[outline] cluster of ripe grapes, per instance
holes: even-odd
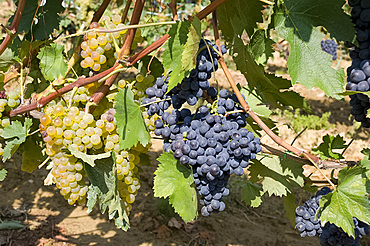
[[[369,2],[364,0],[350,0],[349,5],[354,8],[351,9],[352,21],[354,23],[357,34],[357,39],[359,46],[350,52],[350,56],[352,60],[352,65],[347,70],[348,75],[346,88],[347,90],[363,92],[369,91],[370,87],[370,48],[370,17],[369,19],[370,6]],[[367,111],[370,107],[369,97],[361,93],[358,93],[350,96],[351,100],[350,103],[352,107],[351,113],[355,118],[356,121],[361,122],[363,127],[370,127],[370,118],[367,117]]]
[[[321,43],[321,47],[323,51],[331,55],[333,60],[336,60],[337,58],[337,46],[338,46],[334,39],[329,39],[325,40],[322,40]]]
[[[213,50],[213,45],[207,40],[207,46],[205,42],[200,43],[196,69],[192,70],[190,77],[183,79],[182,83],[168,92],[168,77],[162,77],[158,78],[155,85],[146,90],[148,98],[143,100],[143,104],[147,107],[147,115],[156,115],[160,116],[154,123],[155,129],[154,133],[164,139],[163,150],[167,152],[172,151],[174,156],[182,164],[192,168],[195,185],[200,196],[201,214],[206,217],[212,212],[217,212],[225,210],[225,204],[221,199],[229,194],[227,186],[230,175],[234,174],[239,176],[244,174],[244,170],[249,164],[249,160],[256,158],[256,154],[261,151],[260,140],[245,128],[247,115],[242,109],[235,95],[231,95],[224,89],[219,92],[209,84],[208,80],[212,72],[218,67],[217,58],[217,52]],[[185,102],[194,106],[205,91],[214,101],[212,106],[201,105],[193,114],[189,108],[183,108]],[[222,53],[227,52],[222,45]],[[174,109],[169,113],[171,104]],[[207,55],[212,50],[211,55]]]
[[[93,72],[97,72],[101,70],[105,70],[113,65],[117,57],[117,52],[113,50],[117,47],[121,47],[126,37],[127,30],[123,30],[109,33],[101,32],[103,31],[126,27],[121,21],[121,17],[118,15],[113,15],[112,18],[105,16],[101,18],[99,23],[95,22],[91,23],[90,27],[90,31],[84,36],[84,40],[81,44],[81,48],[82,50],[80,54],[83,59],[80,63],[82,68],[90,68]],[[133,39],[132,49],[136,48],[138,43],[142,42],[141,32],[140,29],[137,29],[134,40]]]
[[[319,203],[322,196],[327,194],[331,192],[330,188],[324,187],[319,191],[307,201],[303,205],[296,208],[296,228],[300,233],[301,237],[305,237],[307,235],[311,237],[318,235],[320,240],[320,244],[323,246],[341,245],[344,246],[359,246],[361,237],[365,235],[369,234],[369,225],[366,224],[354,218],[353,219],[355,226],[355,233],[356,237],[354,239],[347,234],[339,227],[329,222],[322,226],[319,218],[316,218],[316,212],[319,207]]]
[[[148,108],[147,113],[149,116],[157,114],[161,116],[168,107],[172,105],[176,109],[180,109],[185,102],[192,106],[196,104],[198,100],[205,93],[212,98],[215,99],[217,95],[217,89],[210,86],[208,79],[210,79],[213,71],[217,71],[218,67],[217,52],[214,50],[218,50],[218,46],[214,45],[208,40],[206,42],[202,39],[199,45],[199,52],[197,56],[197,61],[196,68],[192,70],[189,77],[184,78],[180,84],[168,91],[168,87],[169,77],[164,76],[157,78],[155,85],[146,89],[146,95],[149,97],[143,101],[144,105],[148,104]],[[221,53],[226,53],[226,48],[223,44],[221,47]]]
[[[49,106],[44,109],[45,114],[41,117],[39,126],[45,145],[46,153],[49,157],[53,165],[51,170],[52,180],[60,190],[60,192],[71,205],[85,202],[88,189],[85,178],[86,174],[84,170],[83,162],[67,151],[68,147],[70,146],[83,153],[94,154],[113,151],[116,157],[118,185],[120,195],[123,200],[124,206],[127,213],[131,211],[132,207],[131,205],[135,200],[140,185],[137,165],[140,161],[139,155],[146,152],[150,146],[143,146],[139,144],[135,147],[128,150],[121,150],[119,146],[119,136],[116,130],[116,125],[115,110],[111,108],[107,110],[97,118],[75,106],[68,107],[61,102],[53,106]],[[79,103],[72,100],[72,105]],[[89,88],[85,88],[84,92],[88,92]],[[82,95],[82,88],[81,93],[76,95]]]

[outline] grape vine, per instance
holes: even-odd
[[[318,237],[321,245],[359,245],[360,239],[369,233],[370,214],[368,189],[369,185],[370,149],[360,150],[364,157],[360,160],[344,160],[345,152],[349,146],[341,136],[324,135],[322,144],[312,150],[295,147],[279,136],[278,125],[270,117],[276,110],[285,109],[312,111],[293,85],[298,83],[308,88],[318,87],[329,97],[342,100],[346,94],[350,96],[351,114],[365,128],[370,127],[369,110],[370,73],[369,30],[369,4],[363,0],[335,1],[274,1],[214,0],[195,15],[184,18],[175,0],[163,9],[173,20],[164,21],[155,15],[148,19],[146,10],[159,11],[156,6],[146,6],[145,0],[137,0],[131,9],[131,1],[122,9],[106,0],[99,5],[92,1],[53,6],[47,1],[40,5],[20,0],[9,27],[4,27],[5,35],[0,47],[0,155],[3,161],[0,171],[0,180],[5,179],[7,162],[17,150],[23,154],[22,170],[30,172],[43,167],[49,172],[44,183],[48,185],[55,185],[68,204],[87,206],[89,213],[97,203],[102,213],[107,212],[118,228],[128,230],[130,212],[142,185],[140,175],[142,165],[150,165],[151,138],[160,139],[163,152],[158,159],[159,163],[154,174],[153,196],[167,199],[174,209],[187,223],[201,216],[214,216],[229,209],[226,197],[232,192],[229,181],[237,176],[246,177],[242,184],[242,200],[255,208],[262,203],[262,197],[275,195],[283,197],[289,219],[294,221],[301,237]],[[303,172],[302,163],[314,166],[323,177],[327,187],[321,189],[292,214],[289,209],[296,207],[293,190],[299,187],[312,191],[310,176]],[[273,56],[273,48],[282,40],[290,45],[286,79],[271,73],[266,69]],[[347,69],[347,84],[344,69],[337,69],[346,53],[345,46],[352,47],[348,49],[352,64]],[[279,149],[265,144],[268,137],[284,149]],[[334,167],[341,170],[330,176],[323,171]],[[229,70],[230,65],[242,75],[236,79]],[[223,71],[229,86],[220,83]],[[337,46],[341,47],[341,58],[337,60]],[[331,66],[335,59],[337,68]],[[212,20],[205,18],[212,13]],[[74,12],[74,20],[68,14]],[[337,149],[344,149],[340,155]]]

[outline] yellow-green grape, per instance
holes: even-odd
[[[52,158],[52,162],[54,165],[51,171],[52,177],[53,175],[53,180],[60,192],[68,202],[68,203],[72,205],[85,199],[86,193],[88,189],[83,180],[83,168],[82,163],[76,161],[78,160],[73,156],[68,156],[66,153],[60,152]]]
[[[112,18],[112,22],[116,25],[120,23],[121,23],[121,17],[118,15],[113,15]]]
[[[154,131],[155,129],[154,123],[159,117],[160,116],[156,115],[149,116],[146,111],[143,111],[142,113],[144,120],[145,123],[149,130],[150,131]]]
[[[4,154],[4,150],[2,145],[0,142],[0,156]]]

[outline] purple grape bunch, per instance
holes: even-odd
[[[320,222],[316,217],[315,219],[316,212],[319,207],[319,202],[322,196],[327,194],[331,192],[330,188],[324,187],[319,191],[317,192],[315,196],[313,196],[301,206],[296,207],[296,216],[295,220],[296,224],[295,228],[300,232],[300,237],[304,237],[307,235],[311,237],[315,236],[322,233],[322,230]]]
[[[336,60],[337,58],[337,46],[338,46],[334,39],[329,39],[325,40],[322,40],[321,43],[321,47],[323,51],[331,55],[333,60]]]
[[[359,46],[355,48],[349,53],[352,60],[352,64],[347,70],[348,75],[347,80],[346,90],[364,92],[369,91],[370,87],[370,36],[370,6],[369,1],[359,0],[350,0],[348,4],[352,7],[351,14],[352,21],[355,25],[355,29],[357,34],[357,39]],[[361,93],[350,95],[351,100],[350,103],[352,107],[351,112],[357,122],[361,122],[363,127],[370,127],[370,118],[366,117],[367,111],[370,107],[369,97]]]
[[[176,109],[180,109],[185,102],[192,106],[196,104],[199,98],[202,97],[205,91],[211,98],[215,99],[217,95],[217,89],[211,86],[208,79],[211,78],[212,72],[217,70],[218,66],[217,53],[214,49],[218,50],[218,46],[214,45],[209,41],[207,40],[208,49],[203,39],[202,38],[199,45],[199,53],[197,56],[197,61],[196,68],[191,71],[189,76],[183,79],[182,82],[173,88],[168,93],[168,87],[169,77],[165,77],[165,76],[157,78],[154,86],[146,88],[146,93],[149,98],[144,99],[142,103],[143,105],[147,104],[147,112],[149,116],[156,114],[162,116],[164,112],[171,104]],[[227,53],[226,46],[222,45],[221,50],[222,53]],[[153,103],[157,101],[159,103]]]
[[[196,114],[191,114],[190,109],[173,110],[171,114],[164,112],[161,118],[155,121],[155,134],[164,138],[164,144],[163,149],[167,152],[172,151],[175,158],[179,160],[181,164],[192,166],[194,182],[200,196],[201,212],[202,216],[207,216],[212,212],[217,212],[225,210],[225,205],[221,198],[229,194],[229,189],[227,188],[228,180],[231,174],[239,175],[240,176],[244,174],[244,170],[249,164],[249,160],[256,158],[256,154],[261,151],[260,140],[254,136],[254,134],[245,129],[247,114],[238,112],[241,108],[235,96],[230,96],[226,90],[221,90],[217,102],[217,113],[210,111],[207,106],[200,106]]]
[[[352,218],[355,226],[355,238],[351,237],[346,233],[341,229],[343,228],[338,227],[334,224],[327,222],[323,228],[322,226],[322,233],[319,235],[320,243],[323,246],[341,245],[346,246],[360,246],[360,239],[364,236],[368,234],[369,234],[369,225],[366,224],[356,218]]]
[[[335,245],[348,246],[360,246],[360,239],[365,235],[369,234],[369,226],[356,218],[353,218],[354,223],[355,227],[355,238],[351,237],[347,234],[339,227],[334,224],[327,222],[325,226],[321,226],[321,221],[319,218],[315,218],[316,212],[319,207],[319,203],[322,196],[327,194],[331,192],[330,188],[324,187],[319,191],[301,206],[296,207],[296,219],[295,217],[296,224],[295,228],[299,231],[301,237],[310,236],[310,237],[319,236],[320,244],[323,246],[331,246]]]

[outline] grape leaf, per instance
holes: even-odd
[[[342,169],[338,174],[338,184],[337,189],[324,196],[320,200],[320,208],[319,212],[322,225],[328,222],[333,223],[344,230],[348,234],[353,237],[355,236],[354,231],[355,227],[352,218],[355,217],[361,221],[370,224],[370,207],[369,198],[365,196],[367,195],[366,184],[368,180],[365,173],[366,169],[356,165],[355,167]]]
[[[370,170],[370,149],[366,148],[367,149],[364,149],[360,152],[365,155],[363,159],[361,160],[360,165],[369,170]]]
[[[332,158],[333,159],[341,159],[344,157],[339,153],[337,153],[333,152],[333,149],[342,149],[346,147],[345,143],[343,139],[340,135],[334,136],[328,134],[323,137],[323,143],[320,144],[317,148],[313,148],[312,151],[315,154],[320,154],[321,159],[325,159],[324,160]]]
[[[201,33],[200,22],[198,18],[194,18],[192,22],[186,21],[182,22],[178,22],[174,25],[173,25],[169,31],[169,34],[171,37],[165,46],[165,50],[163,54],[163,64],[165,69],[165,73],[167,74],[171,73],[168,86],[168,91],[170,90],[183,80],[183,78],[189,75],[191,70],[196,67],[196,58],[198,50],[200,39]]]
[[[251,90],[256,89],[263,96],[263,100],[276,107],[285,106],[292,106],[295,108],[307,108],[307,104],[301,96],[293,91],[284,90],[292,87],[291,82],[282,78],[278,78],[273,75],[265,73],[264,67],[256,63],[253,58],[254,57],[250,50],[240,38],[245,29],[251,37],[256,26],[256,22],[262,22],[261,11],[263,9],[262,2],[255,0],[252,1],[237,0],[225,3],[218,8],[218,15],[219,25],[227,43],[231,45],[230,55],[232,55],[237,67],[242,73],[248,81],[248,85]]]
[[[317,29],[318,20],[328,20],[328,14],[334,11],[327,11],[327,5],[336,6],[335,2],[341,2],[336,0],[325,1],[324,5],[322,1],[318,0],[297,4],[297,0],[285,1],[286,9],[282,7],[276,9],[274,15],[274,22],[276,30],[280,36],[289,42],[291,48],[287,64],[289,73],[293,83],[299,83],[310,89],[316,86],[323,90],[327,95],[339,99],[338,93],[342,92],[345,84],[344,77],[344,69],[336,70],[331,68],[332,62],[332,56],[326,53],[321,50],[321,40],[326,36]],[[336,21],[336,26],[340,29],[342,25],[338,25]],[[344,33],[342,29],[340,33]]]
[[[310,38],[311,30],[310,26],[316,27],[320,26],[324,26],[328,32],[338,40],[343,41],[353,41],[355,36],[355,30],[354,25],[351,21],[350,16],[344,13],[343,6],[346,2],[345,0],[328,0],[324,1],[318,0],[307,1],[293,0],[284,0],[286,20],[284,25],[287,27],[295,27],[298,32],[299,37],[307,42]]]
[[[58,29],[59,25],[60,17],[59,13],[63,12],[64,9],[60,1],[45,1],[45,4],[41,6],[38,0],[27,0],[23,11],[18,29],[18,33],[24,32],[29,33],[32,27],[32,33],[35,40],[43,40],[48,39],[49,34],[50,34],[55,30],[53,29]],[[9,24],[14,20],[14,15],[9,19]]]
[[[192,171],[179,163],[179,161],[174,158],[172,153],[164,153],[157,159],[160,163],[155,173],[154,182],[154,186],[153,188],[155,197],[164,198],[169,197],[169,202],[174,208],[175,212],[179,214],[186,223],[194,219],[197,215],[197,198],[195,189],[192,185],[193,181]]]
[[[219,26],[226,41],[230,42],[235,38],[233,37],[241,35],[245,29],[249,36],[252,36],[257,22],[263,22],[262,15],[261,11],[264,9],[262,1],[256,0],[251,0],[247,1],[243,0],[234,0],[232,1],[228,1],[224,3],[217,8],[217,18],[219,22]]]
[[[279,77],[275,77],[274,75],[265,73],[263,65],[257,65],[252,56],[250,52],[243,42],[239,37],[235,37],[234,42],[234,49],[230,51],[230,54],[233,55],[233,59],[237,66],[237,69],[240,70],[247,80],[250,90],[257,89],[260,95],[262,95],[264,101],[276,107],[287,106],[292,106],[295,108],[307,108],[307,104],[301,96],[297,93],[293,91],[286,90],[292,86],[290,81]]]
[[[302,186],[304,182],[302,175],[297,175],[295,170],[290,166],[286,164],[284,160],[280,160],[278,156],[264,156],[259,160],[255,159],[249,169],[251,177],[250,180],[254,183],[263,179],[262,186],[264,192],[268,192],[269,196],[275,195],[278,196],[286,196],[288,192],[292,192],[292,187],[297,186]]]
[[[0,169],[0,181],[2,181],[6,178],[7,172],[7,170],[5,169]]]
[[[36,170],[39,165],[45,158],[42,154],[42,149],[37,143],[38,139],[34,134],[26,139],[25,143],[21,145],[22,159],[22,163],[21,167],[22,171],[25,171],[31,173],[35,170]]]
[[[21,221],[13,220],[4,220],[0,222],[0,230],[10,230],[21,229],[25,228],[25,225],[22,224]]]
[[[135,146],[140,142],[144,147],[150,142],[151,138],[144,121],[142,115],[140,107],[136,104],[134,100],[134,96],[131,90],[127,86],[124,90],[120,90],[115,97],[116,103],[115,107],[116,111],[115,116],[117,120],[117,131],[120,137],[119,145],[121,149],[129,149],[133,146]]]
[[[257,29],[254,33],[249,43],[248,43],[247,47],[253,56],[255,60],[258,65],[266,65],[269,58],[270,56],[271,58],[274,51],[271,45],[275,42],[268,37],[266,37],[266,35],[265,30]]]
[[[0,56],[0,71],[6,72],[8,70],[10,66],[14,64],[15,60],[13,58],[13,54],[10,48],[7,48]]]
[[[33,79],[32,83],[28,83],[27,86],[26,90],[25,95],[26,98],[30,98],[33,92],[39,93],[43,92],[50,84],[45,78],[42,73],[39,66],[40,62],[39,63],[40,59],[34,58],[31,62],[30,71],[28,75]]]
[[[271,130],[273,128],[276,134],[278,130],[275,126],[275,122],[269,117],[272,113],[272,111],[264,104],[263,103],[262,99],[257,96],[244,87],[244,88],[241,89],[241,93],[245,96],[245,100],[251,108]],[[260,136],[259,130],[261,130],[261,129],[258,125],[253,119],[249,117],[247,120],[248,123],[247,128],[249,131],[253,131],[255,134]]]
[[[117,188],[117,184],[116,169],[115,160],[114,156],[108,158],[95,160],[96,164],[94,168],[89,165],[84,165],[87,174],[91,183],[87,195],[88,203],[87,201],[88,213],[91,212],[96,203],[98,203],[102,214],[108,211],[109,219],[115,219],[115,225],[119,228],[125,231],[129,228],[129,220],[126,212],[124,208],[124,204],[120,196]]]
[[[287,194],[287,196],[284,196],[283,199],[283,205],[286,212],[286,216],[289,220],[291,222],[292,226],[295,226],[296,222],[295,221],[295,216],[296,218],[295,211],[297,206],[295,202],[295,195],[293,190],[292,192]]]
[[[11,124],[4,128],[4,129],[1,135],[6,141],[6,145],[4,149],[3,159],[3,163],[4,162],[12,156],[19,147],[20,145],[26,141],[27,134],[29,130],[32,125],[32,121],[30,118],[26,118],[23,126],[21,122],[17,121],[12,121]]]
[[[41,71],[45,78],[49,80],[57,80],[60,75],[64,75],[67,71],[68,67],[67,63],[65,62],[63,54],[64,48],[62,45],[53,43],[51,46],[48,46],[41,48],[37,56],[40,60],[40,65]]]
[[[247,181],[242,183],[241,186],[242,190],[241,191],[241,200],[243,201],[248,205],[252,207],[258,207],[262,204],[262,200],[261,198],[264,193],[261,187],[255,184],[254,184],[248,180]]]
[[[141,74],[146,74],[149,72],[148,69],[148,65],[150,64],[149,68],[150,72],[150,74],[154,76],[156,78],[162,76],[163,72],[164,74],[164,69],[162,64],[158,59],[157,57],[150,56],[146,56],[140,60],[140,62],[135,64],[135,68],[136,66]]]

